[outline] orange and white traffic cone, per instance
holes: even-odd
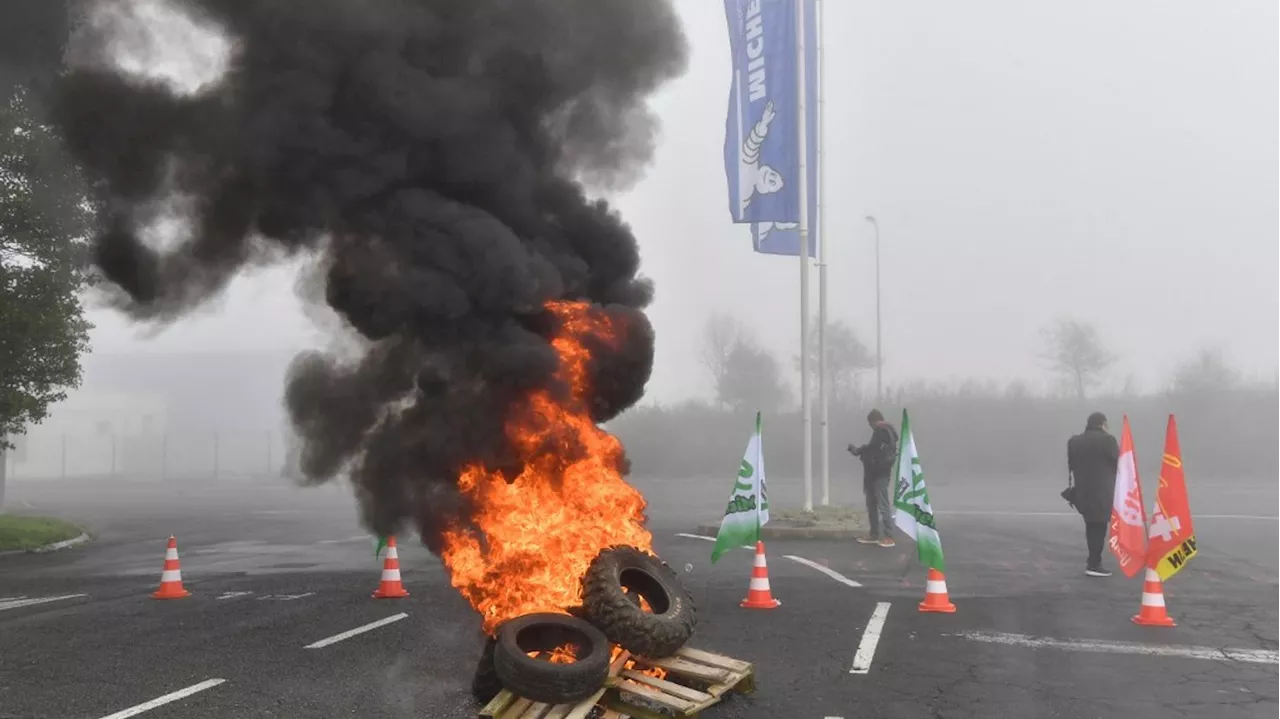
[[[1173,619],[1167,614],[1162,587],[1162,582],[1158,574],[1149,567],[1146,572],[1140,610],[1139,614],[1132,617],[1134,623],[1145,626],[1172,627],[1176,625]]]
[[[763,541],[758,541],[750,583],[747,597],[740,603],[740,607],[755,609],[773,609],[779,606],[782,602],[773,598],[768,577],[767,563]]]
[[[944,574],[934,568],[930,568],[927,578],[925,600],[919,604],[919,612],[953,613],[957,611],[955,605],[950,601]]]
[[[372,598],[402,598],[410,595],[402,586],[396,541],[395,536],[389,536],[386,547],[387,553],[384,563],[379,588],[372,594]]]
[[[179,557],[175,537],[171,535],[168,541],[159,589],[150,596],[154,599],[178,599],[188,597],[192,594],[184,588],[182,582]]]

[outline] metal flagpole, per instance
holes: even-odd
[[[803,467],[805,494],[803,510],[811,513],[813,506],[812,457],[812,409],[811,405],[808,349],[809,345],[809,266],[810,262],[807,172],[807,138],[805,16],[805,0],[796,0],[797,32],[797,104],[799,168],[799,235],[801,336],[801,384],[803,439]]]
[[[868,215],[864,219],[871,223],[875,231],[875,279],[876,301],[876,403],[882,402],[882,365],[881,342],[881,303],[880,280],[880,232],[878,222],[874,216]]]
[[[757,450],[754,460],[756,517],[757,521],[756,534],[757,542],[764,538],[759,534],[762,526],[761,520],[764,488],[762,450],[762,413],[758,409],[756,419],[756,426],[755,430]]]
[[[825,109],[825,49],[824,34],[825,0],[816,0],[816,39],[818,44],[817,85],[817,102],[818,106],[816,147],[817,169],[817,204],[819,308],[819,381],[820,471],[822,486],[821,505],[830,505],[829,395],[830,387],[826,337],[828,328],[827,299],[827,206],[825,202],[826,172],[824,121]]]

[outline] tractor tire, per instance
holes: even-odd
[[[585,618],[602,631],[609,641],[636,655],[652,658],[660,658],[672,655],[686,643],[693,634],[697,619],[694,603],[674,571],[658,558],[629,546],[615,546],[602,551],[592,562],[583,580],[583,604]],[[646,611],[640,607],[638,597],[642,597],[653,611]]]
[[[523,616],[506,622],[499,628],[494,653],[494,668],[502,685],[516,695],[533,701],[554,704],[579,701],[591,695],[602,687],[608,675],[611,650],[609,642],[602,633],[586,621],[562,614],[542,613]],[[529,652],[553,650],[566,644],[575,646],[575,661],[568,663],[555,663],[528,656]]]

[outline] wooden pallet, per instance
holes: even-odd
[[[660,719],[696,717],[703,710],[719,702],[729,692],[749,693],[754,691],[754,669],[750,663],[685,646],[672,656],[659,659],[635,657],[624,651],[612,662],[605,684],[591,696],[577,703],[554,705],[523,699],[504,689],[479,714],[480,719],[587,719],[593,708],[600,707],[605,719]],[[667,672],[665,680],[623,667],[631,658],[638,667],[661,668]]]

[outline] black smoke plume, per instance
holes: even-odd
[[[353,362],[311,352],[296,358],[287,379],[286,405],[303,446],[301,469],[311,483],[350,474],[370,528],[387,533],[411,517],[433,549],[442,523],[466,516],[454,486],[460,466],[478,462],[492,469],[517,466],[502,426],[514,402],[537,387],[565,393],[556,383],[557,356],[548,342],[556,321],[543,307],[551,300],[588,301],[629,328],[620,347],[594,346],[592,414],[602,422],[638,400],[651,370],[654,337],[642,310],[651,299],[652,286],[640,276],[636,238],[608,204],[587,198],[579,178],[602,184],[626,181],[649,159],[657,127],[646,96],[684,69],[686,46],[670,0],[173,0],[187,15],[218,27],[233,43],[229,70],[217,85],[179,97],[163,83],[118,73],[106,59],[128,37],[115,22],[78,27],[68,56],[76,60],[54,89],[50,113],[75,157],[95,181],[101,210],[95,263],[117,292],[118,307],[140,319],[170,321],[222,290],[239,269],[286,254],[315,253],[323,264],[321,296],[365,341],[363,355]],[[160,249],[147,239],[147,226],[175,213],[189,220],[186,235]]]

